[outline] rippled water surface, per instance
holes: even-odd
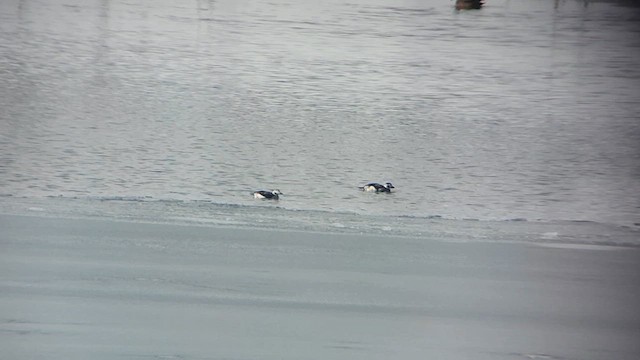
[[[286,209],[479,219],[584,220],[629,224],[640,223],[640,8],[621,2],[546,1],[538,0],[506,1],[491,0],[479,11],[454,12],[452,0],[394,1],[155,1],[5,0],[0,3],[0,192],[4,199],[56,197],[90,199],[130,198],[168,201],[181,200],[242,205],[257,204],[248,193],[257,188],[280,188],[285,194],[277,206]],[[392,181],[397,189],[393,194],[363,194],[356,188],[368,181]]]

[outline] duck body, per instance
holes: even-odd
[[[277,200],[279,199],[279,195],[283,195],[283,194],[280,190],[276,189],[275,189],[271,191],[262,190],[256,191],[252,193],[255,199],[264,199]]]
[[[458,10],[463,10],[480,9],[484,4],[484,0],[456,0],[455,7]]]
[[[388,182],[384,185],[377,183],[369,183],[359,188],[362,190],[368,192],[385,192],[390,193],[392,188],[396,188],[389,182]]]

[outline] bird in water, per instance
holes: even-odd
[[[359,188],[364,191],[371,192],[385,192],[390,193],[392,188],[396,188],[389,182],[388,182],[384,185],[377,183],[369,183]]]
[[[277,200],[279,199],[279,195],[283,195],[283,194],[280,190],[276,189],[275,189],[271,191],[262,190],[256,191],[252,193],[255,199],[266,199]]]
[[[463,10],[480,9],[484,4],[484,0],[456,0],[455,5],[455,9],[458,10]]]

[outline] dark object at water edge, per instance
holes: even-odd
[[[484,0],[456,0],[455,7],[458,11],[459,10],[480,9],[484,4]]]

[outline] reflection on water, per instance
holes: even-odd
[[[629,223],[638,222],[640,185],[639,152],[640,26],[640,9],[615,2],[549,1],[490,1],[482,10],[456,12],[451,1],[417,1],[400,4],[386,1],[233,1],[157,2],[53,0],[11,0],[0,3],[0,151],[0,194],[18,196],[149,196],[155,199],[211,200],[224,203],[251,204],[250,189],[278,187],[286,194],[279,205],[290,208],[475,218],[583,219]],[[356,187],[368,181],[392,181],[398,190],[389,196],[359,193]]]

